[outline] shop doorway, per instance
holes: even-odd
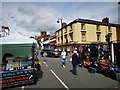
[[[113,44],[114,46],[114,58],[115,62],[114,62],[118,67],[119,69],[120,67],[120,43],[115,43]]]

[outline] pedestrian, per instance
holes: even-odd
[[[79,62],[79,57],[78,59],[77,51],[75,50],[73,55],[72,56],[72,67],[73,65],[72,73],[75,75],[77,75],[77,66]]]
[[[66,65],[66,53],[64,49],[63,50],[61,53],[62,59],[62,65],[65,69]]]
[[[101,59],[104,55],[103,49],[102,46],[99,46],[98,52],[99,54],[99,59]]]
[[[36,51],[36,60],[39,60],[39,53],[37,48]]]
[[[44,58],[44,62],[46,62],[46,58],[47,54],[45,51],[43,54]]]

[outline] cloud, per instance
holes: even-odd
[[[33,4],[26,4],[26,6],[14,8],[14,9],[9,6],[10,7],[8,11],[7,9],[7,12],[2,12],[5,14],[4,19],[4,25],[11,26],[14,31],[27,32],[29,32],[31,35],[31,31],[33,35],[33,31],[35,34],[40,32],[41,31],[49,31],[52,35],[58,28],[58,24],[57,26],[56,21],[58,18],[59,14],[55,9],[50,6],[45,7],[41,7]],[[12,9],[14,10],[11,10]]]
[[[22,2],[118,2],[120,0],[99,0],[101,1],[95,0],[19,0]],[[20,2],[17,0],[4,0],[4,2]]]
[[[55,25],[57,18],[57,13],[58,15],[57,11],[56,11],[52,8],[48,6],[49,7],[40,7],[39,9],[35,6],[29,6],[23,9],[20,9],[20,11],[21,13],[26,15],[29,16],[34,17],[27,22],[27,20],[23,20],[19,22],[21,23],[17,24],[22,27],[31,30],[29,31],[33,30],[32,31],[34,30],[35,31],[48,30],[46,31],[51,30],[57,29],[57,27]]]
[[[118,18],[118,8],[117,3],[106,2],[102,3],[104,2],[99,3],[101,2],[96,2],[90,3],[92,2],[88,2],[86,3],[82,3],[82,5],[77,5],[79,6],[75,8],[77,9],[79,9],[74,12],[76,14],[72,15],[71,19],[72,18],[75,19],[75,18],[90,19],[90,20],[103,21],[101,20],[105,17],[109,17],[110,18],[110,22],[113,23],[119,23],[117,22]],[[69,18],[71,17],[67,17],[68,23],[70,21]],[[82,6],[83,5],[85,6]]]
[[[30,3],[26,2],[21,3],[15,2],[17,3],[4,2],[3,5],[2,12],[3,16],[3,20],[2,20],[4,25],[10,27],[12,31],[20,32],[23,34],[31,36],[32,35],[39,35],[40,30],[41,31],[47,31],[51,34],[54,34],[56,30],[58,30],[60,26],[60,24],[57,24],[56,21],[59,17],[63,19],[63,22],[65,22],[69,23],[74,20],[78,18],[94,20],[99,21],[103,20],[101,19],[105,17],[107,17],[106,16],[110,18],[110,22],[115,23],[117,22],[118,16],[117,11],[118,11],[117,7],[117,3],[108,3],[110,2],[104,3],[95,3],[97,2],[92,3],[88,2],[72,3],[56,3]]]

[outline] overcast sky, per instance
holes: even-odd
[[[31,0],[24,2],[26,0],[20,0],[23,2],[15,2],[15,0],[4,0],[4,3],[3,0],[0,4],[0,13],[2,13],[0,20],[1,26],[4,25],[10,27],[11,31],[14,32],[19,32],[23,34],[28,36],[32,36],[39,35],[39,32],[42,31],[46,31],[51,34],[53,35],[57,29],[58,30],[60,28],[60,24],[59,24],[55,22],[59,19],[57,18],[62,18],[64,22],[69,23],[74,20],[78,18],[84,19],[88,19],[93,20],[100,21],[105,17],[109,17],[110,19],[110,23],[118,23],[118,4],[117,0],[114,0],[117,2],[113,2],[110,0],[111,2],[104,2],[106,0],[104,0],[101,2],[77,2],[78,0],[71,2],[74,0],[70,0],[67,2],[40,2],[37,0],[35,1]],[[52,0],[48,0],[46,1],[50,1]],[[87,1],[89,0],[85,0]]]

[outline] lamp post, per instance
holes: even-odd
[[[61,23],[61,29],[62,27],[62,19],[60,18],[58,18],[57,23]]]

